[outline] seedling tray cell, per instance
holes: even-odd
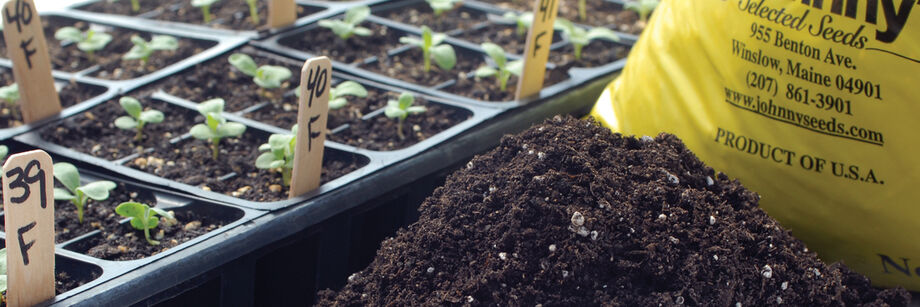
[[[63,109],[60,115],[28,124],[21,124],[21,118],[12,123],[13,116],[7,112],[0,114],[0,140],[4,140],[58,118],[72,115],[80,112],[111,97],[117,93],[118,89],[98,80],[90,80],[78,78],[70,74],[58,72],[52,72],[55,79],[55,86],[58,92]],[[15,82],[10,64],[11,63],[0,63],[0,86],[5,86]]]
[[[134,181],[113,177],[95,166],[53,154],[52,157],[55,162],[69,162],[77,166],[81,176],[81,182],[85,183],[100,180],[111,180],[120,186],[111,192],[128,193],[134,199],[147,202],[152,206],[174,211],[180,219],[180,225],[186,225],[190,220],[181,220],[181,216],[187,216],[191,213],[199,217],[206,216],[201,220],[213,223],[215,227],[202,231],[196,237],[188,239],[155,254],[132,260],[124,261],[104,260],[87,255],[86,251],[74,247],[85,246],[89,241],[101,239],[109,230],[108,226],[125,229],[138,235],[128,224],[128,219],[115,216],[116,221],[113,225],[103,226],[104,230],[96,230],[56,243],[56,271],[65,272],[71,279],[80,281],[77,286],[57,295],[54,301],[60,301],[114,278],[141,267],[168,257],[175,261],[182,261],[170,256],[187,247],[206,242],[217,235],[251,220],[263,214],[259,211],[215,203],[198,197],[181,195]],[[87,206],[87,219],[91,210],[97,209],[101,212],[108,210],[114,215],[114,204],[105,205],[105,201],[91,201]],[[4,141],[11,153],[24,152],[35,148],[13,141]],[[74,205],[64,201],[55,201],[56,216]],[[5,238],[6,234],[0,231],[0,237]],[[202,223],[202,228],[210,225]],[[110,194],[110,200],[116,195]],[[168,236],[162,241],[169,241]],[[107,206],[104,208],[95,208],[100,206]]]
[[[101,83],[105,83],[121,91],[126,91],[171,74],[194,63],[245,43],[245,38],[176,30],[168,28],[145,26],[133,23],[130,19],[111,18],[104,16],[74,16],[79,15],[67,12],[52,12],[42,16],[45,27],[45,34],[54,70],[68,73],[82,80],[95,80]],[[61,42],[54,38],[54,32],[61,27],[75,25],[79,28],[101,30],[113,34],[114,38],[104,49],[97,51],[92,61],[72,44],[66,43],[62,46]],[[120,57],[131,48],[130,37],[136,34],[148,40],[151,35],[171,35],[178,39],[180,48],[174,52],[155,52],[146,66],[141,66],[139,60],[124,61]],[[7,58],[0,58],[0,64],[10,66],[11,61]]]
[[[594,27],[602,26],[633,36],[637,36],[645,26],[636,24],[639,18],[638,14],[632,11],[625,10],[623,5],[626,0],[610,0],[586,1],[586,20],[580,19],[578,11],[577,0],[560,0],[558,8],[558,13],[557,18],[564,18],[578,24],[588,25]],[[523,12],[532,11],[533,2],[524,0],[468,0],[469,5],[475,7],[491,9],[508,10]]]
[[[585,47],[586,61],[575,61],[563,53],[571,51],[570,43],[557,35],[551,47],[552,54],[547,66],[544,88],[537,96],[520,100],[512,100],[517,77],[511,77],[507,91],[500,91],[494,80],[479,80],[471,74],[476,68],[491,62],[478,44],[459,38],[485,35],[484,30],[495,29],[499,31],[508,31],[500,28],[506,26],[499,17],[507,10],[481,4],[465,4],[459,9],[453,11],[476,20],[466,26],[444,31],[449,35],[445,42],[453,46],[458,57],[458,65],[449,72],[413,73],[411,67],[421,66],[421,51],[409,46],[401,45],[387,51],[382,55],[372,56],[362,59],[351,59],[347,62],[334,61],[334,66],[344,73],[361,76],[374,81],[470,105],[505,110],[522,106],[532,101],[543,100],[621,70],[625,62],[625,54],[636,37],[622,34],[620,42],[595,41]],[[314,23],[252,43],[256,46],[302,60],[319,55],[301,48],[308,37],[307,33],[323,30]],[[414,25],[383,18],[383,16],[396,16],[414,8],[422,14],[432,14],[423,1],[414,0],[382,4],[372,7],[372,16],[368,17],[362,25],[372,24],[385,26],[389,29],[419,36],[422,31]],[[420,24],[417,18],[400,18],[405,22]],[[506,54],[509,61],[521,58],[520,54]],[[601,54],[587,56],[588,52]]]

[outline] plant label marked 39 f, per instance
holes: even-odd
[[[532,25],[527,34],[524,56],[524,67],[516,89],[516,99],[523,99],[538,94],[542,88],[548,58],[554,29],[553,28],[554,22],[557,14],[558,0],[534,0],[534,17]]]
[[[297,135],[289,197],[295,197],[319,187],[324,149],[325,133],[328,114],[328,106],[332,68],[331,62],[326,56],[306,60],[301,72],[301,94],[299,103]]]
[[[7,257],[7,267],[8,287],[7,296],[9,306],[32,306],[53,298],[55,294],[54,285],[54,237],[53,162],[49,155],[40,149],[10,156],[3,166],[3,199],[5,214]]]
[[[294,0],[268,0],[268,24],[270,28],[278,28],[292,25],[296,19],[296,10],[297,8]]]
[[[31,0],[13,0],[6,3],[2,10],[5,42],[8,47],[9,57],[13,62],[13,71],[15,79],[19,86],[21,99],[20,108],[24,123],[30,123],[57,114],[62,110],[58,94],[51,73],[51,64],[40,18]]]

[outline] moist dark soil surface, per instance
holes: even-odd
[[[134,46],[130,39],[134,35],[138,35],[149,41],[151,37],[150,33],[114,27],[95,25],[94,31],[103,31],[113,36],[112,41],[101,50],[96,51],[91,59],[84,51],[79,50],[75,44],[71,43],[63,44],[54,38],[54,33],[57,29],[67,26],[73,26],[83,31],[89,29],[91,24],[84,21],[61,17],[47,17],[42,20],[49,53],[53,69],[71,72],[79,72],[98,64],[98,67],[89,75],[105,79],[122,80],[135,78],[155,71],[192,56],[215,44],[211,42],[194,40],[177,37],[180,47],[175,51],[155,51],[145,65],[139,60],[122,60],[122,56]],[[0,54],[5,56],[7,52],[5,44],[0,44]]]
[[[362,63],[366,58],[377,56],[385,56],[388,50],[400,45],[399,38],[403,36],[409,36],[409,34],[395,30],[383,25],[369,22],[364,22],[359,25],[369,29],[374,33],[369,36],[362,36],[354,35],[346,40],[343,40],[329,29],[321,27],[317,27],[285,38],[279,41],[279,44],[313,54],[328,56],[332,59],[344,63]]]
[[[461,109],[435,103],[428,103],[422,98],[416,98],[415,105],[425,106],[428,110],[422,114],[409,115],[402,124],[404,139],[399,137],[398,131],[399,121],[387,117],[382,113],[365,120],[355,121],[349,124],[348,128],[328,136],[330,140],[351,145],[356,147],[380,151],[385,151],[401,149],[425,140],[436,134],[449,128],[470,117],[471,113]]]
[[[195,102],[200,102],[214,98],[223,98],[225,102],[224,112],[237,112],[265,101],[282,105],[285,101],[296,102],[296,96],[285,97],[285,93],[297,87],[300,81],[300,71],[301,67],[288,61],[273,57],[265,56],[251,48],[244,48],[236,51],[194,66],[155,84],[147,88],[159,88],[172,95]],[[243,53],[251,56],[257,65],[269,65],[284,66],[292,72],[291,78],[276,89],[263,89],[253,82],[253,78],[241,72],[228,63],[228,58],[235,53]]]
[[[143,230],[137,230],[128,223],[121,224],[116,227],[107,227],[99,235],[77,243],[73,248],[90,256],[107,260],[119,261],[139,259],[157,254],[223,226],[224,221],[196,213],[192,211],[175,211],[175,217],[179,222],[174,225],[165,225],[162,220],[157,228],[150,231],[151,238],[160,241],[160,245],[150,245],[146,240]],[[156,239],[155,235],[162,230],[162,238]]]
[[[155,203],[155,198],[151,195],[146,195],[127,189],[123,183],[118,183],[117,189],[112,190],[108,199],[101,201],[90,200],[84,208],[83,223],[79,222],[77,210],[76,206],[68,201],[55,201],[55,243],[61,243],[96,230],[117,226],[119,221],[124,218],[117,215],[114,210],[120,202],[133,201],[137,201],[147,203]],[[55,187],[64,188],[56,180]],[[0,231],[5,231],[5,227],[0,224]]]
[[[452,174],[420,207],[420,219],[383,243],[370,267],[352,275],[341,292],[321,291],[320,306],[441,306],[445,305],[644,306],[671,305],[741,306],[785,304],[796,306],[865,305],[906,305],[911,298],[904,289],[878,290],[870,287],[868,279],[839,263],[827,265],[758,207],[758,196],[723,174],[718,174],[698,160],[674,135],[637,138],[625,137],[586,121],[557,117],[515,136],[505,137],[496,149],[469,162],[466,167]]]
[[[589,68],[604,65],[626,57],[629,51],[628,47],[611,42],[600,40],[595,40],[584,46],[581,52],[582,59],[575,59],[574,52],[574,47],[570,44],[551,50],[548,61],[556,64],[560,66]]]
[[[99,95],[105,92],[105,88],[89,85],[82,83],[65,83],[58,91],[60,101],[63,108],[69,107]],[[5,101],[0,100],[0,129],[14,127],[22,125],[22,121],[21,112],[17,106],[16,111],[12,111]],[[0,86],[4,86],[9,85],[15,82],[12,71],[6,68],[0,68]]]
[[[480,78],[472,76],[467,77],[457,78],[455,83],[443,89],[444,91],[463,96],[488,102],[500,102],[513,100],[515,95],[518,78],[512,75],[507,82],[505,90],[501,90],[500,85],[495,77]],[[566,69],[557,68],[555,69],[548,69],[545,73],[543,86],[547,87],[552,85],[569,79]]]
[[[116,98],[80,114],[73,116],[61,121],[55,126],[46,126],[40,130],[41,137],[46,140],[72,149],[77,151],[108,160],[117,160],[136,153],[142,153],[145,149],[166,148],[170,146],[169,140],[186,133],[193,124],[197,113],[158,100],[142,97],[134,97],[140,100],[145,109],[155,109],[164,113],[165,120],[160,123],[152,123],[145,125],[141,140],[135,140],[136,130],[123,130],[115,127],[114,122],[116,118],[127,115]]]
[[[219,157],[216,162],[212,157],[212,152],[208,142],[191,138],[180,140],[168,148],[159,149],[127,162],[127,166],[165,178],[220,193],[247,200],[261,202],[277,201],[287,199],[287,189],[281,186],[281,174],[272,171],[257,169],[255,165],[256,158],[262,153],[258,151],[258,146],[268,141],[268,136],[260,137],[248,131],[238,138],[227,138],[221,141]],[[364,166],[356,155],[327,149],[324,155],[321,182],[327,182]]]
[[[140,10],[136,12],[132,11],[131,2],[126,0],[115,2],[102,0],[77,8],[81,10],[102,13],[133,16],[140,16],[159,20],[195,24],[203,24],[203,14],[201,9],[191,6],[188,0],[140,0]],[[257,25],[252,23],[249,11],[249,7],[246,2],[242,1],[219,1],[210,8],[212,19],[208,26],[215,28],[238,30],[252,30],[267,27],[267,1],[258,1],[257,5],[260,23]],[[297,18],[323,11],[321,7],[297,5]]]
[[[381,13],[373,13],[376,15],[383,15],[384,17],[395,21],[420,27],[424,25],[429,27],[435,32],[446,32],[454,30],[465,30],[470,28],[479,23],[487,21],[487,16],[484,12],[463,8],[459,8],[445,12],[440,16],[436,16],[430,7],[424,3],[420,4],[391,10]]]
[[[505,51],[520,55],[524,52],[526,41],[526,31],[524,35],[517,35],[517,27],[513,25],[497,24],[492,23],[466,31],[456,36],[458,38],[472,42],[477,44],[481,44],[485,42],[492,42],[502,47]],[[561,38],[558,33],[554,33],[552,43],[560,42]]]
[[[338,109],[330,109],[328,115],[327,124],[327,128],[331,130],[348,123],[361,120],[361,118],[375,110],[385,107],[389,99],[395,99],[399,93],[390,93],[373,87],[365,86],[368,94],[365,98],[350,96],[346,96],[348,101],[345,107]],[[289,128],[297,123],[297,112],[299,108],[295,98],[285,99],[286,102],[281,104],[269,103],[264,103],[261,107],[244,114],[245,117],[253,119],[263,123],[283,128]]]
[[[615,30],[622,32],[633,34],[639,34],[645,26],[643,22],[640,22],[638,14],[632,11],[624,10],[622,5],[608,1],[602,0],[586,0],[586,19],[582,20],[579,15],[577,0],[560,0],[558,8],[558,17],[567,19],[576,23],[592,26],[610,26]],[[483,2],[490,3],[501,8],[517,10],[518,11],[532,11],[533,2],[525,0],[480,0]]]
[[[479,54],[464,51],[455,47],[455,52],[457,59],[456,65],[449,71],[445,71],[438,67],[432,59],[431,64],[431,69],[428,73],[424,71],[424,61],[423,52],[417,48],[410,49],[393,55],[378,58],[378,60],[360,67],[382,75],[412,83],[427,86],[434,86],[451,80],[455,78],[460,74],[470,72],[474,70],[485,63]]]

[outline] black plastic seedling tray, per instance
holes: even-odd
[[[171,75],[193,64],[236,47],[245,43],[247,38],[207,33],[184,31],[170,28],[146,26],[137,24],[130,19],[118,18],[103,16],[83,16],[66,11],[60,12],[50,12],[41,16],[47,20],[59,20],[63,22],[71,21],[76,22],[80,21],[108,29],[118,29],[126,32],[168,35],[177,37],[181,41],[185,40],[199,45],[201,51],[159,69],[134,78],[119,80],[112,80],[96,76],[98,67],[94,66],[78,71],[65,72],[77,80],[86,81],[94,81],[101,84],[106,84],[120,92],[124,92],[156,80],[165,76]],[[11,61],[7,58],[0,58],[0,64],[11,66]],[[46,38],[50,43],[59,44],[61,43],[46,33]]]
[[[60,271],[72,272],[71,277],[80,278],[88,274],[98,276],[86,278],[89,282],[56,296],[54,301],[60,301],[144,266],[166,259],[170,261],[183,261],[170,256],[183,249],[204,242],[215,242],[210,239],[264,214],[264,212],[216,203],[199,197],[178,194],[145,184],[118,178],[95,171],[94,166],[51,154],[55,162],[71,162],[77,166],[81,175],[81,181],[88,182],[99,180],[110,180],[119,183],[127,192],[134,193],[144,199],[156,200],[149,205],[173,211],[179,214],[184,211],[207,216],[212,219],[219,220],[223,225],[211,231],[159,253],[141,259],[121,261],[99,259],[85,254],[85,250],[93,241],[104,240],[100,235],[100,230],[95,230],[55,244],[55,252],[59,260],[64,260],[56,264],[56,269]],[[19,152],[31,150],[30,146],[9,141],[3,143],[10,147],[10,152]],[[128,219],[120,219],[119,224],[127,227]],[[56,206],[71,206],[65,202],[57,202]],[[5,233],[0,230],[0,236],[5,237]],[[92,203],[88,206],[99,205]]]
[[[271,202],[255,202],[220,193],[204,190],[200,187],[166,179],[125,165],[140,155],[133,155],[110,161],[84,153],[78,152],[66,147],[45,141],[37,130],[20,135],[17,140],[59,155],[65,156],[104,168],[118,174],[160,186],[222,202],[260,210],[276,210],[300,203],[346,185],[358,178],[371,174],[391,164],[411,157],[449,139],[498,113],[496,109],[479,108],[459,105],[447,100],[431,97],[425,97],[430,103],[439,104],[465,110],[469,114],[468,118],[452,127],[414,145],[401,149],[385,152],[363,149],[330,141],[326,142],[326,160],[338,156],[358,163],[360,167],[354,171],[325,183],[317,189],[295,198]],[[289,133],[291,127],[276,127],[246,118],[245,114],[255,109],[251,108],[226,115],[228,120],[242,123],[248,126],[247,133],[255,133],[257,139],[266,141],[271,133]],[[191,102],[159,91],[152,94],[151,98],[194,112],[196,104]],[[380,84],[344,75],[333,73],[335,79],[358,81],[367,87],[396,92],[401,90]],[[189,140],[190,135],[178,135],[170,142],[177,143]],[[366,116],[381,116],[382,108]],[[48,127],[53,127],[55,123],[48,123]]]
[[[259,38],[275,34],[329,17],[356,5],[369,5],[382,1],[380,0],[346,1],[318,1],[296,0],[296,5],[305,12],[295,19],[293,25],[275,29],[267,29],[264,24],[256,29],[246,29],[221,24],[221,20],[212,21],[211,26],[200,23],[195,23],[171,21],[160,17],[180,9],[181,3],[177,3],[167,8],[171,12],[151,11],[143,12],[135,16],[116,14],[109,14],[88,9],[90,5],[100,2],[104,2],[107,0],[88,0],[73,4],[70,11],[78,16],[104,16],[109,18],[130,19],[136,24],[144,24],[159,27],[172,28],[189,31],[222,35],[230,35],[248,38]]]
[[[61,101],[63,108],[61,113],[57,116],[37,121],[33,123],[7,128],[0,128],[0,140],[5,140],[36,127],[40,126],[57,118],[65,117],[82,112],[92,106],[108,99],[117,93],[119,89],[108,85],[107,83],[96,80],[80,79],[70,74],[59,72],[52,72],[55,79],[55,85],[60,95],[60,90],[65,84],[72,83],[84,90],[89,90],[96,94],[91,98],[81,101]],[[7,64],[0,63],[0,70],[9,70],[11,75],[12,69],[8,62]]]
[[[418,92],[459,102],[468,105],[506,109],[518,107],[554,96],[620,70],[625,64],[625,57],[603,65],[594,67],[574,67],[560,71],[553,72],[556,68],[563,69],[552,62],[547,63],[547,74],[557,73],[564,74],[567,78],[557,83],[544,87],[537,96],[520,100],[500,101],[485,101],[452,93],[450,88],[459,82],[455,79],[432,85],[427,85],[412,83],[374,72],[366,68],[380,59],[372,56],[365,59],[349,63],[333,61],[336,68],[343,72],[367,78],[371,80]],[[467,29],[455,29],[444,32],[449,35],[445,41],[454,46],[459,58],[463,54],[471,54],[484,64],[491,62],[477,44],[454,37],[468,31],[474,31],[485,26],[495,23],[494,18],[506,12],[496,8],[463,4],[461,8],[482,15],[481,20]],[[309,37],[305,33],[318,28],[315,23],[259,41],[251,42],[256,46],[302,60],[318,56],[309,52],[291,47],[291,42]],[[372,7],[372,15],[363,24],[376,24],[398,32],[419,36],[421,32],[419,28],[380,17],[388,12],[401,11],[409,7],[424,5],[423,1],[406,1],[382,3]],[[622,35],[620,42],[609,42],[617,46],[628,48],[634,41],[634,36]],[[406,52],[411,48],[407,46],[399,46],[386,53],[391,56]],[[563,40],[553,44],[550,50],[557,50],[565,47],[569,43]],[[509,60],[521,59],[519,54],[506,54]],[[461,72],[468,78],[472,78],[472,70]]]

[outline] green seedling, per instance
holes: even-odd
[[[454,9],[459,6],[462,2],[462,0],[426,0],[430,7],[433,11],[436,17],[440,17],[443,13]]]
[[[140,8],[140,0],[131,0],[131,8],[132,12],[139,12]],[[111,2],[117,2],[121,0],[119,0],[108,0]]]
[[[165,224],[177,224],[175,217],[171,213],[159,208],[151,207],[145,204],[136,202],[123,202],[116,207],[115,212],[119,215],[125,217],[130,218],[130,223],[133,228],[144,231],[145,238],[150,245],[158,245],[161,243],[151,238],[150,234],[150,230],[157,227],[161,221],[156,216],[163,216]]]
[[[613,31],[609,29],[601,27],[595,27],[588,30],[575,26],[572,22],[562,18],[558,18],[554,23],[554,27],[562,31],[563,37],[568,39],[572,43],[574,50],[574,55],[577,60],[581,60],[582,48],[593,40],[601,38],[613,41],[619,41],[619,36]]]
[[[361,84],[354,81],[345,81],[330,89],[329,104],[329,109],[340,109],[347,105],[348,102],[346,96],[353,96],[362,98],[367,96],[368,92]],[[301,95],[299,85],[295,90],[295,96],[299,98]],[[360,113],[357,117],[361,117]]]
[[[454,49],[449,44],[442,44],[446,37],[444,33],[433,33],[431,29],[426,26],[422,26],[422,38],[407,36],[399,38],[400,43],[412,45],[421,48],[423,52],[424,66],[425,72],[429,72],[431,67],[431,58],[433,57],[437,65],[443,70],[448,71],[454,67],[456,63],[456,57]]]
[[[254,82],[263,90],[276,88],[280,87],[283,82],[291,78],[292,72],[287,68],[280,66],[267,65],[257,66],[256,62],[248,55],[240,53],[234,53],[227,59],[232,65],[245,74],[252,77]],[[259,92],[264,96],[267,94]]]
[[[6,103],[11,113],[14,118],[19,118],[18,112],[19,114],[17,103],[20,98],[20,94],[18,88],[18,83],[14,83],[8,86],[0,87],[0,99],[3,99]]]
[[[62,162],[53,164],[53,176],[67,189],[57,188],[53,188],[54,200],[69,201],[76,206],[79,223],[83,223],[83,215],[84,209],[90,199],[98,201],[106,200],[109,196],[109,192],[115,188],[116,184],[112,181],[102,180],[89,183],[85,185],[80,186],[80,175],[76,167],[69,163]]]
[[[512,74],[518,76],[522,75],[523,65],[523,60],[517,60],[508,62],[505,55],[505,51],[499,46],[493,43],[487,42],[480,45],[487,54],[496,63],[497,69],[490,66],[483,66],[477,69],[474,73],[475,76],[481,78],[495,76],[498,81],[501,91],[506,91],[507,83]]]
[[[268,151],[259,155],[255,163],[256,167],[260,169],[280,169],[282,176],[282,185],[287,188],[290,184],[292,173],[294,156],[294,152],[296,144],[296,140],[297,124],[291,128],[291,134],[271,134],[267,143],[263,144],[259,147],[259,151]]]
[[[210,7],[216,3],[221,0],[191,0],[191,6],[197,7],[201,9],[203,14],[203,22],[208,24],[211,20]]]
[[[190,133],[193,137],[197,139],[210,141],[210,145],[212,150],[212,159],[217,160],[218,156],[220,140],[226,137],[237,137],[243,134],[247,127],[241,123],[229,122],[223,117],[224,101],[221,97],[198,103],[197,109],[206,119],[204,124],[197,124],[191,128]]]
[[[526,34],[533,21],[533,13],[529,12],[518,14],[514,12],[507,12],[501,17],[515,23],[517,27],[517,35],[523,38]]]
[[[624,8],[630,10],[635,11],[639,16],[641,21],[647,22],[648,18],[652,11],[656,8],[659,3],[659,0],[635,0],[624,3]]]
[[[260,19],[258,13],[258,9],[257,4],[258,0],[246,0],[247,5],[248,4],[250,12],[251,20],[254,25],[259,25],[260,23]]]
[[[370,15],[370,8],[367,6],[358,6],[347,10],[343,20],[326,20],[326,19],[318,21],[318,25],[331,30],[343,40],[346,40],[353,35],[368,36],[372,34],[371,30],[367,28],[358,26],[362,22]]]
[[[89,28],[86,32],[82,32],[78,29],[74,27],[64,27],[59,29],[55,33],[55,38],[64,42],[72,42],[77,44],[77,48],[87,53],[90,60],[94,59],[94,52],[103,48],[112,40],[112,36],[110,34],[103,32],[97,32]]]
[[[152,110],[143,110],[143,107],[137,99],[127,96],[123,96],[119,101],[122,108],[127,112],[129,116],[123,116],[119,117],[115,120],[114,125],[119,128],[125,130],[136,130],[135,139],[137,142],[143,138],[143,129],[146,124],[151,123],[161,123],[164,119],[164,115],[161,111],[150,109]]]
[[[428,110],[423,106],[413,106],[414,100],[415,100],[413,95],[407,92],[403,92],[399,97],[398,100],[389,100],[384,113],[389,118],[398,120],[397,129],[397,133],[400,139],[405,139],[405,136],[403,132],[403,123],[409,114],[418,114],[423,113]]]
[[[145,65],[154,51],[163,50],[173,51],[177,49],[179,44],[177,39],[175,37],[166,35],[154,35],[149,42],[137,35],[135,35],[130,38],[134,45],[122,58],[125,60],[133,60],[140,59]]]

